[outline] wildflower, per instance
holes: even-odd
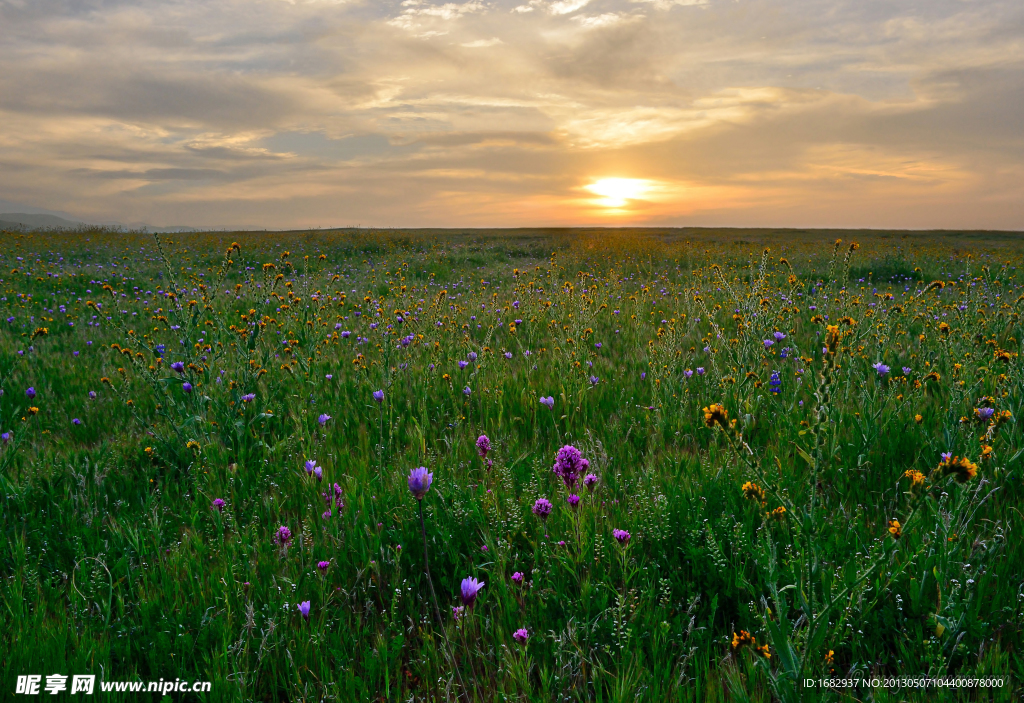
[[[306,461],[304,465],[304,468],[307,474],[307,475],[311,475],[317,466],[316,461],[311,459]]]
[[[936,469],[944,476],[953,475],[958,483],[963,483],[974,478],[977,473],[977,465],[970,461],[965,457],[952,456],[948,453],[944,453],[942,461]]]
[[[316,482],[321,482],[323,477],[322,467],[316,465],[312,472],[313,477],[318,481]]]
[[[34,406],[30,406],[28,409],[28,413],[32,415],[36,415],[39,411],[39,408]]]
[[[546,406],[550,409],[553,409],[554,402],[554,398],[552,396],[546,397],[540,397],[540,403]]]
[[[756,643],[756,638],[746,631],[742,629],[738,634],[734,632],[731,642],[731,647],[734,652],[738,651],[744,647],[749,646],[754,646]]]
[[[904,472],[903,477],[904,477],[910,480],[912,488],[923,484],[926,478],[924,474],[919,471],[911,469]]]
[[[598,476],[592,473],[585,475],[583,481],[583,485],[592,493],[597,484],[599,480]]]
[[[486,458],[488,452],[490,451],[491,447],[489,438],[485,435],[480,435],[476,441],[476,445],[479,456],[483,458]]]
[[[327,509],[324,513],[322,513],[321,517],[326,520],[331,518],[332,517],[332,513],[331,509]]]
[[[467,396],[467,397],[471,395],[472,392],[469,386],[466,386],[463,390],[463,394]]]
[[[185,367],[183,362],[178,361],[174,362],[170,365],[170,368],[180,374],[184,374]]]
[[[89,391],[88,396],[91,399],[95,399],[97,396],[98,395],[94,392],[96,391]]]
[[[573,494],[567,497],[567,501],[571,508],[575,509],[579,506],[580,499],[578,495]]]
[[[465,606],[456,606],[452,608],[453,619],[457,622],[464,616],[465,610]]]
[[[514,355],[510,352],[505,352],[504,356],[505,356],[506,359],[511,359],[513,356]]]
[[[614,539],[622,546],[626,546],[630,540],[631,536],[629,532],[624,530],[618,529],[613,529],[613,535]]]
[[[768,339],[764,339],[763,342],[765,350],[769,348],[775,344],[775,340]]]
[[[280,526],[275,534],[275,541],[282,547],[286,546],[292,539],[292,534],[289,528],[285,526]]]
[[[304,619],[308,621],[311,606],[311,602],[307,600],[302,602],[297,606],[299,611]]]
[[[894,519],[888,521],[887,526],[888,532],[892,535],[894,539],[899,539],[902,534],[902,527],[899,521]]]
[[[36,392],[34,388],[35,387],[29,387],[25,392],[26,395],[30,400],[35,398],[36,396]]]
[[[579,475],[589,468],[589,462],[584,459],[578,449],[570,445],[565,445],[558,451],[552,471],[562,479],[567,488],[574,488]]]
[[[216,510],[219,512],[222,512],[225,506],[225,502],[222,498],[217,498],[212,501],[211,509]]]
[[[880,377],[883,377],[890,372],[890,367],[881,362],[874,363],[872,366],[877,372]]]
[[[408,480],[408,486],[410,491],[417,500],[422,499],[428,491],[432,482],[433,475],[424,467],[419,467],[411,470]]]
[[[599,378],[597,376],[591,375],[589,378],[589,382],[590,382],[592,386],[596,386],[599,382]]]
[[[512,580],[515,584],[520,585],[523,583],[524,578],[524,574],[521,572],[514,572],[511,577]]]
[[[780,521],[784,518],[787,511],[785,507],[779,506],[772,511],[768,516],[771,520]]]
[[[318,421],[321,426],[325,426],[327,422],[333,418],[327,414],[320,414],[318,418]]]
[[[932,380],[936,382],[940,381],[941,375],[937,371],[933,371],[925,376],[925,380]]]
[[[769,384],[769,389],[771,393],[776,394],[780,393],[781,389],[781,379],[780,375],[777,371],[773,371],[770,377]]]
[[[993,447],[989,445],[983,444],[981,446],[981,452],[979,456],[979,461],[985,461],[991,459],[993,451]]]
[[[467,356],[471,361],[475,361],[478,357],[477,353],[470,351]]]
[[[182,386],[184,392],[187,393],[191,393],[193,387],[192,386],[189,382],[185,382]]]
[[[460,370],[465,369],[469,364],[469,362],[465,360],[460,360],[459,359],[458,364]]]
[[[330,565],[330,561],[321,561],[317,563],[317,568],[321,574],[326,573]]]
[[[727,430],[726,424],[728,417],[727,412],[723,405],[719,404],[713,404],[708,407],[703,408],[705,423],[708,427],[712,427],[716,424]]]
[[[552,504],[545,498],[538,498],[535,503],[532,509],[533,513],[542,519],[542,521],[546,521],[552,510]]]
[[[529,636],[528,631],[524,628],[518,628],[513,634],[513,639],[521,645],[526,646]]]
[[[374,400],[379,403],[382,403],[384,399],[384,394],[383,390],[375,390],[372,395]]]
[[[5,444],[9,443],[9,442],[11,438],[11,432],[5,432],[1,434],[0,435],[0,441],[2,441],[4,445]]]
[[[842,336],[837,325],[828,325],[826,328],[826,346],[823,350],[823,352],[834,352]]]
[[[786,334],[780,331],[775,331],[773,334],[775,341],[781,341],[786,338]]]
[[[995,413],[995,409],[987,407],[983,407],[981,408],[976,408],[974,412],[976,419],[982,422],[987,422]]]
[[[691,378],[693,374],[693,370],[687,369],[683,371],[685,378],[689,379],[690,378]]]
[[[923,422],[923,416],[920,414],[916,414],[915,413],[914,418],[915,423],[920,424]]]
[[[905,376],[909,376],[912,372],[912,368],[908,367],[905,366],[901,368],[902,372]]]
[[[461,597],[463,604],[467,607],[473,607],[479,591],[486,585],[471,576],[462,580],[461,585]]]
[[[760,486],[755,483],[748,481],[742,485],[741,489],[745,497],[748,499],[764,505],[765,501],[765,492]]]
[[[193,449],[197,451],[200,449],[200,444],[195,440],[188,440],[186,443],[186,448]]]

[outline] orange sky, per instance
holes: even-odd
[[[352,226],[702,225],[1024,229],[1024,3],[957,0],[855,1],[582,0],[369,2],[328,0],[121,1],[0,0],[0,199],[94,219],[160,225],[275,228]]]

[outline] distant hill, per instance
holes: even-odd
[[[83,226],[87,226],[85,222],[68,220],[54,215],[44,214],[10,213],[1,213],[0,218],[0,228],[5,229],[75,229]]]

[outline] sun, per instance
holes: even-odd
[[[595,201],[600,205],[611,208],[620,208],[626,205],[629,200],[636,199],[640,197],[650,190],[651,186],[649,181],[642,179],[618,178],[601,178],[584,188],[597,195],[602,196],[601,200]]]

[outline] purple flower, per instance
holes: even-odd
[[[641,375],[641,380],[645,380],[646,376],[646,372],[642,372]]]
[[[952,453],[950,452],[944,452],[946,453],[941,453],[941,462],[945,462],[949,461],[952,457]]]
[[[476,442],[476,446],[478,451],[479,456],[486,458],[487,454],[491,448],[490,439],[485,435],[480,435]]]
[[[307,600],[302,602],[297,606],[299,611],[304,619],[308,621],[310,612],[311,602]]]
[[[77,426],[82,424],[81,420],[78,418],[73,418],[71,422],[72,422],[72,424]]]
[[[595,348],[600,349],[602,348],[602,343],[599,342],[595,344]]]
[[[703,367],[699,367],[695,370],[698,376],[702,376],[705,374],[705,370]]]
[[[318,421],[321,426],[325,426],[327,422],[333,418],[327,414],[320,414],[318,418]]]
[[[315,479],[319,482],[321,482],[323,477],[322,471],[322,467],[316,466],[313,470],[312,474]]]
[[[595,487],[599,480],[597,475],[590,473],[585,476],[583,480],[583,485],[592,493]]]
[[[243,403],[247,403],[251,402],[255,399],[256,395],[253,393],[242,395],[241,399]]]
[[[332,510],[328,509],[323,513],[322,514],[322,519],[326,520],[331,518],[332,516]]]
[[[76,350],[74,351],[73,352],[73,356],[78,357],[80,353],[80,352]]]
[[[465,606],[453,606],[452,609],[453,619],[457,622],[464,616],[465,610]]]
[[[580,474],[583,474],[589,467],[589,462],[583,458],[579,450],[570,445],[565,445],[558,451],[552,471],[562,479],[566,487],[570,489],[574,487]]]
[[[306,461],[304,465],[305,470],[308,476],[312,474],[317,465],[315,460],[311,459]]]
[[[628,531],[617,529],[613,530],[613,537],[618,541],[620,545],[625,546],[629,541],[631,537],[630,533]]]
[[[689,369],[687,369],[683,371],[685,378],[689,379],[690,378],[691,378],[694,372]]]
[[[520,585],[523,583],[524,578],[524,574],[521,572],[514,572],[511,577],[512,580],[515,584]]]
[[[463,390],[464,395],[469,396],[470,396],[472,392],[470,387],[466,386]]]
[[[546,397],[540,397],[540,403],[546,406],[550,409],[553,409],[554,403],[554,399],[552,396]]]
[[[593,375],[589,376],[589,381],[593,387],[599,383],[599,378]]]
[[[422,499],[428,491],[432,482],[432,474],[424,467],[420,467],[412,470],[408,478],[408,483],[409,489],[417,500]]]
[[[184,373],[185,367],[183,362],[178,361],[174,362],[169,367],[180,374]]]
[[[225,506],[225,502],[222,498],[217,498],[212,501],[211,509],[214,509],[220,512],[222,512]]]
[[[36,396],[36,392],[34,388],[35,387],[29,387],[25,392],[26,396],[30,399],[34,399]]]
[[[321,561],[317,563],[317,568],[321,574],[325,573],[328,569],[330,565],[330,561]]]
[[[545,498],[538,498],[536,501],[531,511],[545,522],[552,510],[552,505],[550,501]]]
[[[576,509],[578,506],[580,501],[580,497],[574,494],[567,497],[567,501],[571,508]]]
[[[780,341],[786,338],[786,335],[780,331],[775,331],[773,334],[774,338],[776,341]]]
[[[189,382],[185,382],[182,386],[184,392],[187,393],[191,393],[193,387],[192,386]]]
[[[462,580],[461,585],[461,597],[463,604],[467,607],[473,607],[479,591],[486,585],[471,576]]]
[[[518,628],[513,634],[513,639],[521,645],[526,646],[529,636],[528,631],[524,628]]]
[[[774,345],[775,341],[770,339],[766,339],[762,341],[766,350],[767,349]]]
[[[995,412],[993,408],[984,407],[976,409],[976,413],[979,419],[983,421],[987,421],[993,416]]]
[[[351,334],[351,332],[347,330],[341,332],[341,337],[347,339]]]
[[[333,376],[330,374],[326,374],[325,377],[325,379],[329,381],[332,380]]]
[[[291,541],[292,534],[289,528],[285,526],[280,526],[275,534],[275,541],[283,547]]]
[[[904,367],[906,366],[902,367],[902,371],[905,376],[909,376],[912,372],[912,369],[909,367]]]
[[[505,356],[506,359],[511,359],[513,355],[511,352],[505,352],[504,356]]]
[[[477,353],[470,351],[467,356],[471,361],[475,361],[478,357]]]
[[[98,395],[94,392],[96,391],[89,391],[88,396],[91,399],[95,399],[97,396]]]
[[[383,390],[375,390],[372,395],[374,400],[379,403],[382,403],[384,399],[384,394]]]
[[[463,360],[459,360],[458,363],[459,369],[465,369],[468,365],[468,361]]]
[[[884,376],[889,373],[890,367],[881,362],[874,363],[872,366],[877,372],[879,376]]]
[[[1,434],[0,435],[0,441],[1,441],[5,444],[6,444],[10,441],[11,437],[11,432],[5,432]]]

